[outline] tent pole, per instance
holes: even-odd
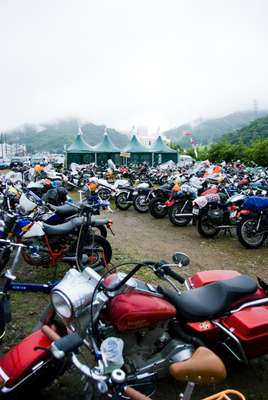
[[[152,168],[154,165],[154,153],[152,153]]]

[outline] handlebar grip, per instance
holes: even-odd
[[[70,353],[78,349],[83,343],[83,339],[76,333],[71,333],[73,334],[67,335],[59,339],[54,342],[54,346],[58,349],[57,350],[61,351],[66,354]]]
[[[52,328],[47,325],[44,325],[41,329],[41,330],[50,340],[55,341],[59,340],[61,338]]]
[[[181,276],[171,269],[169,267],[169,269],[165,271],[166,275],[168,275],[175,280],[182,284],[185,282],[185,279]]]
[[[131,387],[126,387],[124,391],[127,396],[133,400],[151,400],[151,399],[140,392],[136,390]]]

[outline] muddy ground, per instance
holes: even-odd
[[[177,251],[183,251],[191,257],[191,264],[182,271],[186,277],[196,271],[207,269],[235,269],[251,275],[259,275],[268,281],[268,270],[267,266],[268,254],[268,246],[253,251],[244,249],[234,237],[220,235],[217,239],[209,240],[200,238],[195,227],[189,226],[184,228],[174,227],[167,218],[158,221],[147,214],[138,214],[135,210],[131,209],[125,212],[116,210],[112,216],[114,222],[113,226],[115,237],[108,235],[113,247],[113,264],[117,264],[125,260],[160,259],[170,260],[173,253]],[[214,388],[197,388],[193,400],[200,399],[217,390],[230,387],[240,390],[246,395],[247,399],[268,400],[268,359],[262,358],[246,366],[228,362],[228,377],[225,383]],[[31,330],[33,325],[37,319],[41,308],[46,305],[46,295],[21,294],[12,294],[13,314],[13,321],[9,326],[5,342],[2,346],[2,352],[6,351],[11,344],[16,342]],[[45,391],[44,397],[51,399],[82,399],[82,386],[76,373],[70,372]],[[163,382],[159,382],[157,392],[154,398],[159,399],[177,399],[182,386],[176,384],[173,380],[169,379]],[[30,281],[52,279],[54,274],[51,270],[23,266],[19,274],[19,278]],[[146,271],[143,278],[151,279],[151,275]]]

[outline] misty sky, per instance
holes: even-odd
[[[106,124],[111,127],[128,130],[134,125],[146,125],[153,131],[159,126],[163,130],[200,117],[220,116],[230,112],[253,107],[253,100],[257,99],[260,108],[268,107],[268,59],[267,50],[268,28],[268,0],[261,0],[0,0],[0,130],[11,128],[26,122],[39,122],[67,116],[78,116],[89,121]]]

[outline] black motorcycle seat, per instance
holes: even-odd
[[[93,217],[91,219],[91,226],[102,226],[107,224],[109,220],[110,219],[106,218],[101,219],[99,218],[97,219]]]
[[[175,306],[179,317],[180,318],[187,322],[195,322],[213,319],[231,310],[234,304],[248,295],[256,292],[257,288],[257,282],[252,278],[246,275],[242,275],[226,280],[218,281],[199,288],[189,290],[180,294],[170,289],[165,288],[161,286],[159,290],[169,302]]]
[[[80,226],[82,222],[82,217],[78,217],[70,220],[64,223],[56,225],[51,225],[44,223],[43,224],[43,229],[45,233],[49,236],[64,235],[66,235],[70,233]]]
[[[76,229],[80,227],[83,221],[83,217],[75,217],[62,224],[55,225],[51,225],[44,223],[43,224],[43,229],[45,233],[49,236],[64,235],[66,235],[70,233]],[[103,219],[97,219],[93,216],[91,219],[91,226],[93,227],[106,225],[108,223],[108,219],[107,218]]]
[[[136,188],[136,190],[140,193],[149,193],[151,190],[151,188]]]
[[[74,215],[78,213],[79,211],[78,209],[70,205],[66,204],[61,206],[56,206],[54,207],[55,213],[61,217],[62,218],[67,218]]]
[[[119,184],[118,189],[122,190],[133,191],[135,190],[135,188],[131,186],[120,185]]]

